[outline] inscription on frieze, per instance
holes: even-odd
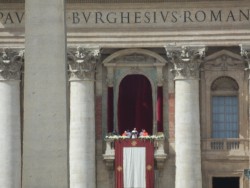
[[[129,27],[133,26],[138,27],[152,27],[152,26],[165,28],[178,27],[187,27],[194,26],[205,27],[218,26],[231,27],[241,25],[244,27],[249,27],[250,19],[250,7],[235,7],[231,8],[196,8],[182,9],[178,8],[174,9],[141,9],[137,8],[133,9],[105,9],[90,10],[86,9],[82,10],[67,10],[66,15],[66,19],[68,27],[79,28],[91,28],[95,27],[99,28],[106,27]],[[24,27],[24,21],[25,15],[24,10],[0,10],[0,28],[11,27]]]
[[[154,11],[149,10],[127,11],[128,10],[120,11],[72,11],[68,12],[68,21],[70,20],[71,24],[146,24],[155,24],[155,25],[164,23],[165,24],[172,24],[195,23],[204,23],[202,22],[220,23],[237,22],[250,21],[249,13],[250,15],[250,9],[245,8],[239,9],[221,10],[223,9],[208,9],[210,10],[204,9],[192,10],[163,10],[165,9]]]

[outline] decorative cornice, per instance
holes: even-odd
[[[165,47],[168,60],[173,64],[173,68],[171,70],[175,77],[175,79],[198,79],[199,77],[199,72],[200,64],[202,63],[205,53],[205,48],[203,47],[188,47],[184,46],[180,47],[171,47],[167,46]]]
[[[100,53],[100,52],[99,48],[86,48],[78,47],[75,49],[69,49],[68,56],[68,63],[69,67],[70,81],[77,80],[94,80],[94,74],[96,70],[96,66],[99,61]]]
[[[24,61],[24,50],[22,49],[11,49],[7,48],[9,49],[2,49],[0,52],[0,80],[20,80],[21,73],[21,69]]]

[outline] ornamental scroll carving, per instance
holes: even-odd
[[[93,80],[94,78],[95,73],[96,69],[96,66],[99,60],[100,54],[100,50],[96,48],[86,48],[78,47],[75,49],[70,49],[68,53],[68,57],[69,73],[70,80]]]
[[[175,79],[198,79],[199,77],[199,71],[200,65],[205,54],[205,48],[191,47],[181,46],[183,47],[165,47],[166,51],[166,54],[171,63],[172,63],[173,67],[170,71],[174,74]]]
[[[21,71],[24,60],[24,50],[16,49],[2,49],[0,52],[0,80],[20,80],[21,76]]]

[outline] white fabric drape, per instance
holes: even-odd
[[[123,170],[124,184],[124,188],[146,188],[146,168],[145,170],[146,162],[146,149],[143,147],[125,147],[123,150]]]

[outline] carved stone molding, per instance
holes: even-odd
[[[94,80],[94,77],[96,69],[97,64],[99,61],[100,53],[100,49],[98,48],[86,48],[78,47],[75,49],[69,49],[68,54],[68,59],[67,57],[69,68],[69,75],[70,81],[77,80]]]
[[[170,62],[172,63],[173,67],[171,70],[175,77],[175,79],[198,79],[199,77],[199,71],[200,65],[205,54],[205,48],[203,47],[188,47],[184,46],[180,47],[170,47],[166,46],[165,48],[166,50],[166,54]]]
[[[224,76],[222,76],[218,78],[212,83],[211,88],[211,89],[214,93],[214,91],[238,91],[239,89],[238,83],[233,79],[230,77]]]
[[[0,52],[0,80],[20,80],[21,76],[21,71],[24,60],[24,50],[22,49],[2,49]]]
[[[156,70],[157,78],[157,82],[158,86],[162,86],[164,81],[163,76],[162,70],[166,63],[166,60],[160,55],[152,51],[144,49],[126,49],[124,50],[120,50],[112,54],[102,61],[104,65],[107,69],[107,82],[108,86],[113,86],[115,78],[113,77],[115,76],[117,72],[121,73],[121,70],[125,71],[125,69],[128,74],[142,74],[146,75],[145,70],[145,69],[150,68],[154,70]]]
[[[232,52],[225,50],[221,50],[211,55],[206,57],[204,60],[205,62],[203,68],[204,71],[220,71],[218,72],[225,71],[233,71],[237,70],[239,71],[244,70],[245,66],[241,56]]]

